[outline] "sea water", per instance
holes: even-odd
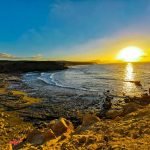
[[[148,90],[150,87],[150,63],[125,63],[123,64],[104,64],[88,65],[70,66],[70,68],[66,70],[54,72],[36,72],[28,73],[24,75],[23,80],[27,83],[36,82],[41,81],[45,84],[57,87],[75,90],[78,90],[90,92],[97,92],[102,93],[107,90],[110,90],[112,94],[116,95],[120,95],[125,94],[125,95],[134,96],[139,95],[144,92],[148,92]],[[142,86],[135,85],[135,81],[140,81],[140,82]]]

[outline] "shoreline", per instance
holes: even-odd
[[[87,140],[86,137],[91,136],[93,139],[95,134],[97,134],[97,137],[104,136],[103,143],[102,145],[107,148],[111,145],[113,141],[109,138],[109,145],[105,140],[105,136],[110,137],[117,136],[116,133],[112,135],[106,130],[104,135],[101,130],[101,126],[107,126],[108,130],[112,126],[116,125],[122,122],[122,126],[121,123],[119,134],[124,135],[124,133],[120,133],[123,128],[124,128],[123,124],[129,122],[134,122],[134,115],[136,114],[140,117],[148,118],[149,113],[149,109],[150,99],[144,97],[144,104],[142,98],[132,98],[128,99],[121,109],[116,109],[112,108],[107,114],[108,119],[99,119],[95,116],[95,112],[92,112],[92,106],[98,105],[90,101],[83,101],[84,97],[89,97],[89,95],[78,95],[78,92],[73,92],[67,93],[68,91],[64,93],[58,93],[61,91],[50,91],[54,95],[48,100],[41,100],[42,96],[38,95],[27,94],[26,91],[22,92],[18,90],[7,89],[9,84],[14,83],[20,84],[20,76],[13,75],[0,74],[1,81],[0,96],[1,101],[0,102],[1,109],[0,112],[3,122],[5,128],[2,127],[1,130],[2,130],[9,134],[1,136],[1,143],[3,147],[10,146],[9,142],[14,139],[26,138],[31,131],[31,134],[33,130],[38,129],[38,131],[44,130],[49,128],[49,122],[55,119],[62,117],[67,119],[71,121],[75,127],[72,134],[69,132],[65,140],[62,140],[63,143],[57,141],[53,146],[51,144],[52,140],[48,141],[49,145],[49,147],[53,148],[60,143],[61,148],[63,147],[67,148],[69,145],[69,147],[73,144],[74,146],[78,144],[68,143],[72,140],[79,140],[83,138]],[[93,124],[95,126],[88,125],[88,123],[95,118],[96,118]],[[149,136],[150,132],[145,125],[146,135]],[[99,134],[95,133],[96,126],[99,126]],[[117,139],[115,144],[119,141],[118,143],[121,147],[121,140]],[[14,124],[10,125],[12,120],[16,120]],[[48,146],[42,144],[46,150]],[[150,122],[147,118],[146,125]],[[97,143],[94,138],[95,144],[93,144],[97,147],[96,143]],[[140,125],[140,118],[138,126],[143,124],[142,122]],[[58,138],[63,137],[64,135],[58,136]],[[113,132],[117,132],[113,128],[112,128]],[[137,138],[133,138],[137,143]],[[87,130],[90,134],[86,135]],[[68,94],[67,97],[69,99],[66,99],[66,94]],[[143,137],[144,142],[147,140]],[[148,148],[144,143],[143,146]],[[72,110],[76,105],[76,109]],[[19,128],[20,132],[16,132]],[[14,136],[10,136],[10,134],[14,134]],[[42,147],[34,145],[34,147]],[[85,143],[86,148],[86,141],[82,141]],[[130,123],[129,126],[134,124]],[[31,148],[33,145],[28,146]],[[39,113],[43,111],[45,113]],[[145,112],[147,114],[141,114]],[[86,118],[86,114],[89,116]],[[7,128],[7,122],[9,125]],[[20,134],[21,131],[24,134]],[[25,144],[24,148],[27,147]],[[56,97],[55,101],[51,101],[55,99]],[[92,113],[94,115],[89,115]],[[86,111],[82,111],[85,109]],[[50,112],[47,110],[51,110]],[[78,118],[78,122],[76,122]],[[108,128],[108,124],[110,125]],[[130,133],[131,131],[127,131]],[[25,127],[28,126],[29,128]],[[96,97],[93,98],[96,99]],[[6,138],[6,140],[3,139]]]
[[[60,117],[64,117],[70,120],[74,123],[75,126],[77,126],[81,123],[77,116],[77,111],[79,111],[83,113],[90,111],[91,107],[95,112],[95,106],[92,105],[97,105],[98,108],[99,106],[98,102],[99,102],[100,97],[99,96],[95,97],[92,98],[93,95],[85,93],[87,92],[73,89],[65,89],[61,87],[57,87],[48,85],[49,89],[45,83],[42,87],[37,87],[37,89],[32,88],[21,81],[21,75],[19,74],[13,76],[6,74],[8,75],[7,83],[8,81],[9,86],[7,88],[9,92],[8,93],[12,93],[14,101],[14,103],[9,103],[9,101],[4,101],[6,102],[0,103],[9,111],[15,111],[22,117],[24,121],[27,121],[32,122],[33,125],[38,128],[50,120],[55,119]],[[32,102],[28,105],[23,101],[25,100],[21,101],[22,97],[28,97],[29,102],[30,100],[35,101],[39,100],[36,103]],[[6,95],[6,99],[10,99],[9,96],[11,97],[11,94],[10,95]],[[14,83],[16,87],[10,85],[13,85]],[[16,99],[21,99],[18,101],[14,99]],[[90,95],[90,100],[89,98]]]
[[[66,118],[72,121],[76,126],[80,124],[80,120],[77,118],[76,111],[86,112],[91,110],[87,109],[95,103],[96,104],[98,103],[100,98],[99,95],[96,97],[91,98],[91,94],[87,94],[87,93],[88,92],[74,89],[60,87],[51,85],[43,84],[39,86],[37,83],[36,88],[37,89],[32,88],[32,85],[31,87],[20,80],[19,81],[14,81],[13,84],[17,84],[17,88],[8,88],[11,90],[17,90],[22,91],[26,93],[30,96],[34,98],[40,98],[41,100],[40,102],[32,105],[29,108],[18,110],[21,116],[22,117],[27,121],[32,121],[34,125],[34,119],[35,121],[35,126],[40,126],[36,123],[40,121],[42,125],[44,121],[48,121],[51,119],[55,119],[60,117],[61,116]],[[12,82],[9,83],[12,84]],[[90,95],[90,100],[89,98]]]

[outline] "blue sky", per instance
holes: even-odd
[[[132,33],[131,37],[138,34],[138,35],[147,36],[149,32],[150,18],[149,19],[150,9],[150,0],[1,0],[0,3],[0,59],[6,58],[4,59],[10,58],[15,59],[25,57],[23,58],[42,59],[65,59],[70,60],[80,57],[84,59],[84,55],[87,57],[91,56],[90,60],[95,59],[95,56],[91,57],[93,53],[98,53],[103,55],[108,52],[106,47],[105,49],[105,45],[113,45],[113,41],[122,38],[131,33]],[[74,58],[71,56],[75,55],[77,56]]]

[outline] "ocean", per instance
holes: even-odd
[[[150,87],[150,63],[125,63],[123,64],[104,64],[88,65],[70,66],[70,68],[66,70],[54,72],[41,72],[43,73],[36,72],[32,72],[28,73],[23,76],[23,81],[29,84],[34,82],[38,82],[44,84],[60,88],[76,90],[88,92],[88,93],[93,92],[102,94],[104,91],[109,90],[112,94],[117,95],[123,95],[123,94],[131,96],[135,96],[140,95],[144,92],[147,92]],[[142,86],[139,86],[134,83],[139,80]]]

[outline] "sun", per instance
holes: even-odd
[[[144,53],[142,49],[134,46],[128,46],[130,47],[123,48],[119,53],[117,56],[117,59],[120,60],[127,62],[135,62],[139,61],[141,57],[142,57]]]

